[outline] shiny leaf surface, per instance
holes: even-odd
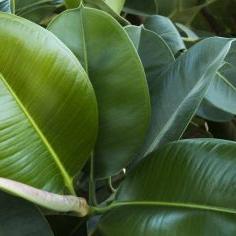
[[[155,116],[157,117],[156,128],[149,130],[149,136],[150,138],[146,144],[144,155],[145,156],[153,151],[160,145],[180,138],[197,110],[216,72],[223,62],[230,48],[232,40],[221,38],[214,37],[202,41],[183,54],[178,57],[176,61],[169,65],[161,74],[158,79],[153,80],[152,88],[155,92],[156,96],[158,96],[152,106],[156,108]]]
[[[87,72],[92,83],[95,91],[98,103],[100,124],[98,137],[94,153],[95,159],[95,168],[96,176],[100,178],[109,176],[115,174],[121,169],[127,165],[134,156],[144,139],[148,127],[150,112],[150,101],[147,84],[143,67],[132,43],[123,28],[110,16],[102,11],[81,6],[80,8],[64,12],[60,15],[49,25],[49,29],[68,46],[82,63]]]
[[[97,110],[94,92],[85,72],[76,58],[54,35],[42,28],[22,18],[2,13],[0,17],[0,72],[3,76],[0,76],[0,176],[22,182],[46,190],[59,193],[65,191],[65,185],[73,194],[72,178],[83,166],[87,160],[94,145],[97,131]]]
[[[152,154],[130,173],[119,189],[114,203],[109,207],[110,211],[102,218],[95,235],[123,235],[127,236],[156,235],[165,236],[176,235],[187,236],[192,235],[196,236],[203,235],[222,235],[233,236],[236,231],[235,221],[236,219],[236,212],[235,187],[236,175],[235,171],[236,165],[235,157],[236,147],[234,142],[210,139],[200,139],[198,140],[191,140],[181,141],[169,144],[163,147],[156,152]],[[123,225],[128,223],[129,227]]]
[[[236,43],[233,43],[231,48],[225,60],[223,67],[219,70],[206,95],[206,99],[215,106],[219,109],[220,109],[228,113],[230,113],[236,115],[236,107],[235,103],[236,99],[236,76],[235,78],[236,72]]]
[[[153,31],[163,38],[170,48],[172,50],[173,54],[176,54],[178,51],[186,49],[186,48],[182,39],[177,29],[170,19],[166,17],[155,15],[156,16],[151,16],[146,19],[144,24],[146,28],[152,31]]]

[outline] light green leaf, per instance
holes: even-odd
[[[110,5],[109,5],[103,0],[84,0],[85,4],[87,7],[91,7],[104,11],[108,13],[113,17],[122,25],[128,25],[129,23],[125,18],[121,17],[119,13],[118,13],[112,9]],[[123,0],[118,0],[118,2],[123,2]],[[110,1],[115,3],[116,0],[114,1]]]
[[[178,53],[181,50],[187,49],[186,48],[180,34],[179,33],[175,26],[169,18],[161,16],[156,15],[154,16],[147,17],[144,24],[146,28],[156,33],[164,39],[174,54]]]
[[[107,235],[142,236],[140,235],[151,236],[155,235],[162,236],[170,236],[174,235],[189,236],[200,236],[214,235],[219,236],[223,235],[230,236],[234,236],[236,232],[236,201],[235,197],[236,191],[235,185],[236,177],[236,161],[235,157],[236,147],[235,142],[210,139],[199,139],[197,140],[189,140],[172,143],[165,146],[152,154],[131,172],[120,187],[118,191],[114,202],[106,209],[109,212],[103,216],[97,228],[95,235],[103,236]]]
[[[35,187],[53,192],[61,193],[65,190],[65,186],[73,193],[72,183],[74,175],[80,171],[89,157],[95,142],[97,130],[97,107],[93,89],[83,68],[73,54],[51,33],[37,25],[22,18],[11,15],[0,13],[0,71],[1,75],[0,80],[0,176],[18,181]]]
[[[83,7],[64,12],[49,25],[49,29],[70,48],[83,64],[94,87],[98,102],[100,126],[99,132],[94,154],[96,176],[101,178],[116,174],[119,170],[127,165],[134,156],[144,139],[148,127],[150,114],[150,100],[144,70],[134,47],[128,36],[122,27],[109,15],[99,10]]]
[[[126,0],[103,0],[118,14],[120,14],[121,10],[122,11],[125,1]]]
[[[0,191],[0,235],[5,236],[26,236],[30,235],[39,236],[54,236],[45,218],[41,214],[38,209],[28,202],[19,199],[8,195]]]

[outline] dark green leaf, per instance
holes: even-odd
[[[152,80],[152,86],[151,88],[155,93],[156,98],[153,99],[153,94],[151,91],[152,97],[152,107],[155,107],[156,127],[149,130],[148,136],[143,151],[143,156],[144,156],[156,149],[160,145],[167,142],[179,139],[188,125],[193,116],[196,112],[216,72],[221,65],[230,48],[232,40],[228,39],[214,37],[202,41],[180,56],[161,73],[156,80]]]
[[[5,236],[54,236],[48,224],[44,218],[36,208],[31,204],[25,201],[8,195],[4,193],[0,192],[0,235]]]
[[[234,142],[209,139],[201,139],[197,140],[191,140],[181,141],[169,144],[152,154],[130,173],[119,189],[114,203],[108,207],[110,211],[102,218],[95,234],[100,236],[111,235],[137,236],[141,235],[150,236],[156,235],[161,236],[170,236],[174,235],[189,236],[225,235],[230,236],[234,236],[236,232],[236,201],[235,197],[236,191],[236,161],[235,157],[236,147]]]

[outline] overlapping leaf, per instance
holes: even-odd
[[[235,198],[236,190],[235,186],[236,176],[235,170],[236,166],[235,155],[236,147],[234,142],[205,139],[189,140],[169,144],[152,154],[135,169],[130,174],[120,187],[116,196],[114,203],[109,207],[110,211],[103,216],[95,234],[100,236],[109,235],[139,236],[144,235],[148,236],[157,235],[163,236],[176,235],[187,236],[192,235],[196,236],[203,235],[222,235],[233,236],[236,232],[235,219],[236,221],[236,202]]]
[[[19,0],[15,0],[15,8],[16,14],[20,16],[28,19],[37,23],[39,23],[44,19],[53,15],[58,6],[62,5],[63,1],[64,0]]]
[[[94,9],[81,6],[80,8],[64,12],[60,15],[49,25],[49,29],[70,48],[82,63],[88,74],[94,88],[98,102],[100,127],[94,154],[95,160],[95,171],[97,177],[106,177],[117,173],[121,168],[125,167],[134,156],[144,139],[149,122],[150,110],[150,100],[144,71],[142,65],[133,45],[123,28],[109,15],[101,11]]]
[[[46,190],[60,193],[65,190],[65,185],[73,194],[72,178],[83,166],[89,157],[95,142],[97,130],[97,107],[93,89],[83,68],[75,57],[54,35],[42,28],[22,18],[6,14],[0,13],[0,74],[0,129],[0,176],[12,179]]]
[[[178,59],[165,67],[159,74],[155,72],[152,76],[151,84],[149,80],[149,87],[152,100],[152,110],[154,114],[152,122],[153,126],[150,127],[149,131],[141,156],[144,156],[156,149],[161,144],[180,138],[193,116],[196,112],[200,103],[204,97],[211,82],[213,80],[218,69],[222,64],[231,46],[233,40],[220,38],[217,37],[204,40],[197,44],[189,50],[177,58]],[[152,41],[152,44],[139,44],[139,53],[143,61],[146,56],[143,52],[147,51],[150,53],[151,49],[156,42]],[[163,51],[159,49],[160,57],[160,61],[163,56],[161,56]],[[164,52],[168,53],[168,47]],[[158,53],[154,56],[158,57]]]
[[[215,106],[219,109],[220,109],[228,113],[230,113],[236,115],[236,102],[235,104],[236,98],[236,43],[233,43],[233,44],[225,60],[225,62],[223,66],[218,72],[206,95],[206,99]]]
[[[27,202],[8,195],[0,191],[0,234],[6,236],[20,236],[18,235],[24,236],[28,235],[41,236],[54,236],[46,220],[35,206]]]
[[[146,28],[156,33],[163,38],[170,48],[174,54],[175,54],[182,50],[186,49],[186,48],[182,39],[177,29],[173,23],[169,18],[157,15],[153,16],[147,17],[144,24]]]

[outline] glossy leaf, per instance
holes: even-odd
[[[95,158],[95,170],[96,176],[100,178],[109,176],[115,174],[121,169],[127,165],[134,156],[144,139],[148,127],[150,112],[150,100],[144,71],[142,65],[134,47],[128,36],[119,23],[106,13],[92,8],[81,7],[81,8],[65,12],[60,15],[49,25],[49,29],[70,48],[83,64],[87,71],[94,88],[97,97],[99,112],[100,128],[94,154]]]
[[[234,142],[208,139],[182,141],[169,144],[152,154],[130,173],[119,189],[114,203],[107,208],[108,213],[103,216],[95,234],[100,236],[109,235],[139,236],[144,235],[150,236],[155,235],[165,236],[174,235],[188,236],[191,235],[197,236],[202,235],[222,235],[233,236],[236,232],[236,204],[235,195],[236,191],[235,187],[236,175],[235,171],[236,165],[235,155],[236,147]]]
[[[29,235],[40,236],[54,236],[45,218],[41,214],[37,208],[28,202],[19,199],[8,195],[0,191],[0,235],[9,236],[25,236]]]
[[[189,50],[177,58],[177,60],[168,66],[165,71],[162,72],[158,79],[154,80],[153,79],[152,88],[156,95],[157,96],[154,103],[152,103],[152,107],[156,107],[155,116],[157,119],[155,129],[150,129],[145,145],[143,148],[143,157],[150,153],[158,147],[163,144],[180,138],[197,110],[216,72],[221,65],[230,48],[232,40],[228,39],[214,37],[204,40],[197,44]]]
[[[181,50],[187,49],[186,48],[182,39],[177,29],[170,19],[166,17],[155,15],[156,16],[151,16],[146,19],[144,24],[146,28],[152,31],[153,31],[163,38],[170,48],[172,50],[173,54],[175,54]]]
[[[2,75],[0,79],[0,176],[28,184],[38,188],[54,192],[61,193],[65,190],[65,185],[73,194],[72,178],[84,165],[87,160],[94,145],[97,131],[97,110],[94,92],[85,72],[76,58],[54,35],[37,25],[22,18],[2,13],[0,17],[0,71]]]
[[[217,74],[206,95],[206,99],[215,106],[219,109],[220,109],[226,112],[236,115],[236,103],[235,105],[236,97],[236,62],[235,64],[236,58],[236,43],[233,43],[233,44],[230,51],[225,60],[225,64],[224,65],[219,71]]]
[[[153,131],[157,127],[160,120],[159,113],[160,115],[159,108],[156,104],[160,98],[159,90],[155,86],[156,82],[161,78],[161,75],[168,67],[171,64],[175,61],[174,56],[168,46],[162,38],[155,33],[144,28],[145,27],[131,26],[124,27],[130,38],[134,44],[138,52],[145,70],[147,80],[148,84],[151,101],[151,109],[152,107],[151,116],[151,120],[148,132],[146,136],[144,144],[142,148],[138,154],[139,158],[138,157],[133,161],[138,161],[142,156],[143,152],[145,152],[147,147],[150,143],[150,139],[151,140],[155,139],[156,135]]]
[[[52,16],[55,11],[63,2],[63,0],[43,0],[45,1],[39,0],[14,0],[15,2],[15,7],[16,13],[17,15],[28,19],[37,23],[41,23],[41,21],[47,17],[48,17]]]
[[[126,0],[104,0],[117,14],[121,14],[120,13],[123,8],[125,1]]]
[[[91,7],[104,11],[108,13],[113,17],[122,25],[124,25],[124,26],[129,24],[129,22],[124,18],[119,15],[120,12],[118,13],[112,9],[110,5],[109,5],[103,0],[84,0],[84,2],[87,7]],[[112,2],[116,3],[115,2],[116,0]],[[119,2],[121,0],[117,1]],[[122,0],[121,1],[122,3]]]
[[[220,122],[224,122],[229,121],[233,119],[234,115],[223,111],[217,108],[205,99],[204,99],[201,104],[197,112],[197,116],[198,115],[203,118],[211,121]]]

